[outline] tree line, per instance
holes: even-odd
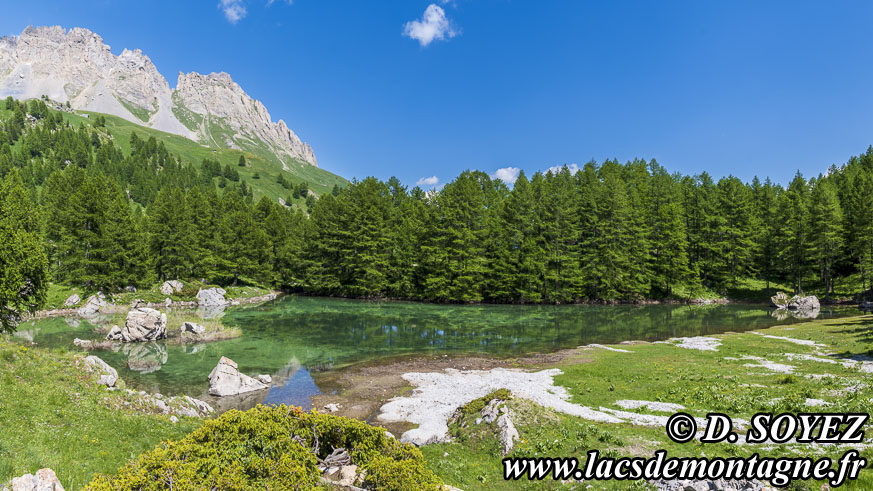
[[[790,283],[797,293],[810,288],[832,295],[836,279],[854,276],[865,290],[873,275],[873,149],[808,180],[798,173],[787,186],[756,178],[748,184],[731,175],[715,180],[705,172],[694,176],[671,174],[655,160],[589,162],[581,167],[519,177],[512,187],[479,171],[465,171],[437,192],[405,187],[395,178],[384,181],[369,177],[315,199],[304,183],[292,183],[280,174],[276,180],[298,196],[308,195],[306,212],[263,198],[254,203],[252,187],[230,166],[207,160],[194,166],[169,153],[161,141],[130,136],[130,152],[122,152],[99,119],[74,127],[38,99],[25,103],[6,99],[7,116],[0,125],[0,172],[4,185],[0,216],[2,243],[25,244],[4,250],[1,302],[8,306],[18,284],[43,285],[48,281],[14,274],[12,266],[24,255],[37,258],[31,270],[44,262],[47,279],[108,292],[168,279],[197,279],[220,285],[248,283],[320,294],[370,298],[385,297],[447,302],[566,303],[580,301],[627,301],[664,297],[707,289],[723,293],[747,277]]]

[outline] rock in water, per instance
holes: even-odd
[[[253,391],[268,389],[269,386],[253,378],[239,372],[237,364],[226,357],[222,357],[217,365],[213,370],[208,377],[210,383],[209,394],[215,396],[231,396]]]
[[[54,471],[48,468],[44,468],[37,471],[35,475],[29,474],[12,479],[8,484],[12,491],[64,491],[64,490]]]
[[[117,371],[98,357],[92,355],[85,358],[85,362],[89,371],[96,372],[100,375],[100,379],[98,380],[98,384],[107,386],[108,387],[114,387],[118,379]]]
[[[771,297],[771,305],[779,309],[787,308],[791,299],[786,294],[782,292],[778,292],[777,294]]]
[[[271,384],[272,380],[271,375],[261,374],[255,377],[256,379],[262,383],[267,385]]]
[[[142,307],[138,307],[129,311],[126,319],[125,326],[121,332],[123,342],[133,342],[152,341],[166,338],[166,328],[167,320],[166,315],[154,309]]]
[[[64,305],[66,307],[72,307],[78,304],[81,300],[78,294],[73,294],[65,300]]]
[[[813,295],[809,296],[794,296],[787,305],[787,308],[791,310],[804,311],[812,311],[820,309],[820,303],[817,297]]]
[[[201,335],[205,333],[206,329],[202,326],[198,324],[191,322],[184,322],[181,328],[182,334],[187,333],[191,333],[195,335]]]
[[[199,290],[196,297],[199,306],[204,307],[211,307],[224,306],[228,303],[224,296],[227,293],[221,288],[211,288],[207,289],[203,289]]]
[[[121,329],[117,326],[113,326],[107,334],[105,339],[113,341],[121,341],[123,337]]]
[[[163,283],[160,288],[161,293],[168,296],[177,293],[181,292],[183,285],[180,281],[176,280],[170,280]]]
[[[94,316],[98,314],[101,308],[105,307],[107,304],[105,297],[101,292],[99,292],[95,295],[93,295],[88,298],[84,306],[78,309],[77,313],[81,316],[86,317]]]

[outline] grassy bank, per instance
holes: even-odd
[[[570,390],[571,402],[596,409],[604,408],[664,416],[673,413],[641,409],[624,409],[616,403],[621,400],[653,401],[680,404],[693,416],[703,417],[709,412],[721,412],[747,420],[757,412],[870,412],[873,395],[869,374],[854,360],[869,356],[873,339],[873,318],[868,316],[834,320],[824,320],[760,331],[768,337],[751,333],[715,335],[722,343],[713,351],[700,351],[663,343],[616,346],[627,353],[600,349],[579,349],[585,360],[537,367],[555,366],[563,371],[554,381]],[[610,456],[651,456],[656,449],[666,449],[670,457],[749,456],[756,452],[763,456],[828,456],[835,460],[848,448],[815,446],[807,444],[768,445],[703,444],[696,442],[677,444],[668,439],[662,426],[598,423],[563,414],[516,398],[509,402],[521,438],[509,456],[524,457],[583,457],[590,448]],[[503,482],[500,447],[493,428],[474,424],[462,429],[458,424],[451,426],[455,442],[422,447],[429,464],[446,482],[467,489],[558,488],[559,482]],[[579,490],[591,483],[595,489],[647,489],[643,484],[611,481],[577,484]],[[873,489],[873,471],[863,470],[859,480],[844,485],[842,489]],[[789,489],[821,489],[821,483],[797,481]],[[873,451],[863,448],[861,456],[873,461]],[[811,341],[817,345],[798,344]]]
[[[0,482],[46,467],[54,469],[66,490],[78,489],[90,480],[93,474],[113,472],[129,460],[150,449],[163,440],[182,437],[199,426],[200,420],[181,418],[178,423],[172,423],[168,416],[148,414],[118,407],[125,407],[124,391],[109,391],[104,387],[95,384],[96,377],[81,368],[84,355],[26,347],[0,341]]]
[[[168,296],[162,293],[160,289],[162,282],[154,284],[147,288],[140,288],[135,292],[119,292],[111,295],[112,302],[121,305],[126,305],[138,299],[150,303],[163,303],[167,297],[176,302],[191,302],[196,301],[196,293],[202,288],[210,288],[216,286],[194,281],[186,281],[181,291]],[[47,293],[47,300],[43,310],[62,309],[67,298],[77,293],[81,301],[69,308],[76,308],[84,305],[89,295],[85,290],[79,287],[56,283],[50,283]],[[256,286],[238,286],[223,288],[226,292],[225,298],[229,301],[263,296],[269,294],[272,290]]]

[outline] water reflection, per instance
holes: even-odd
[[[310,373],[327,371],[360,361],[399,354],[440,352],[475,353],[512,356],[595,343],[606,344],[630,340],[654,341],[679,336],[691,336],[764,328],[777,324],[788,324],[802,321],[794,317],[773,317],[767,306],[749,305],[672,306],[668,305],[629,306],[486,306],[434,305],[397,302],[369,302],[290,296],[260,306],[204,311],[203,316],[223,316],[222,323],[242,329],[242,337],[218,342],[182,345],[163,341],[120,345],[115,349],[95,353],[115,368],[130,387],[171,395],[184,394],[228,406],[245,407],[261,402],[292,403],[308,407],[310,397],[319,391]],[[54,318],[29,322],[11,339],[73,350],[73,338],[101,340],[96,319]],[[273,378],[272,388],[240,398],[218,400],[207,397],[207,377],[222,355],[237,362],[241,371],[249,375],[270,374]],[[820,311],[821,318],[856,314],[858,310],[826,308]],[[103,333],[107,323],[123,324],[124,315],[100,318]]]

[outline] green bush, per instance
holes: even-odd
[[[246,412],[232,410],[213,420],[205,422],[200,428],[181,440],[166,442],[129,463],[114,476],[97,475],[87,489],[98,490],[136,489],[140,490],[187,489],[225,489],[229,490],[258,489],[284,490],[289,489],[312,489],[319,485],[318,459],[327,457],[335,449],[344,447],[359,470],[366,471],[366,487],[389,490],[424,489],[441,489],[440,480],[426,467],[421,451],[408,444],[403,444],[388,436],[384,430],[353,419],[303,411],[297,407],[260,405]]]
[[[489,393],[485,396],[474,400],[461,407],[460,411],[463,416],[479,413],[491,400],[497,399],[500,400],[508,400],[512,397],[511,393],[508,389],[502,388]]]

